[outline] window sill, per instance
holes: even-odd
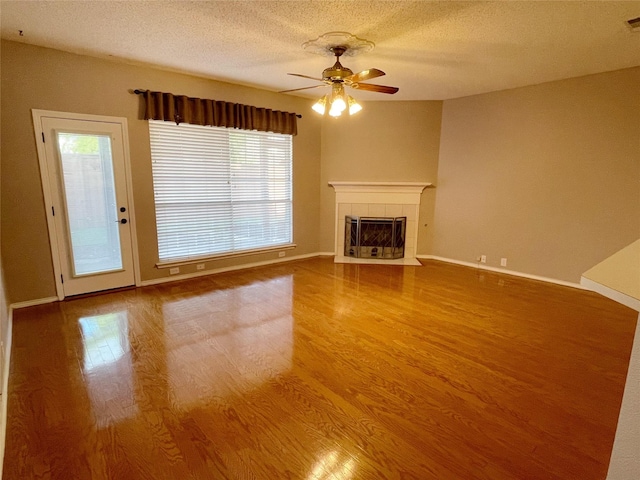
[[[221,254],[187,258],[183,259],[178,259],[170,261],[161,261],[155,264],[156,268],[161,269],[170,268],[178,266],[200,263],[209,261],[253,255],[278,251],[291,250],[298,246],[294,243],[249,250],[245,250],[240,252],[223,253]]]

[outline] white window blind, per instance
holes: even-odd
[[[159,255],[160,260],[165,262],[239,252],[292,243],[292,137],[288,135],[185,124],[176,125],[169,122],[149,120]]]

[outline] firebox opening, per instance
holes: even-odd
[[[349,215],[345,217],[345,238],[344,255],[357,258],[399,259],[404,257],[406,225],[406,217],[364,217]]]

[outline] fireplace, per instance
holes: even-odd
[[[335,263],[380,263],[396,265],[422,265],[416,258],[417,249],[419,213],[423,188],[431,187],[431,183],[413,182],[376,182],[332,181],[328,183],[335,189]],[[347,248],[348,243],[346,231],[353,228],[347,218],[359,218],[362,228],[362,219],[376,219],[393,220],[404,218],[402,229],[403,245],[401,249],[396,244],[392,253],[388,253],[387,249],[381,251],[379,245],[368,245],[360,243],[360,249],[350,253],[351,248]]]
[[[398,259],[404,257],[404,252],[406,228],[406,217],[373,217],[345,216],[345,234],[344,253],[345,257],[387,259]]]

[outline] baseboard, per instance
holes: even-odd
[[[492,267],[481,264],[442,257],[431,255],[417,255],[417,259],[433,260],[460,265],[483,270],[488,271],[534,280],[541,281],[558,285],[584,290],[589,290],[588,288],[578,283],[569,282],[553,278],[535,275],[525,273],[501,268]]]
[[[581,285],[589,290],[593,291],[635,310],[640,312],[640,300],[632,297],[624,293],[617,291],[585,277],[581,277]]]
[[[21,302],[14,303],[10,305],[10,309],[14,310],[28,307],[40,305],[49,303],[53,303],[59,301],[59,299],[56,295],[51,297],[49,297]]]
[[[7,336],[5,346],[3,364],[2,389],[2,393],[0,396],[0,479],[2,478],[4,459],[7,422],[8,392],[8,385],[12,344],[13,309],[10,305],[7,321]]]
[[[333,253],[327,254],[316,252],[315,253],[305,254],[257,262],[248,263],[240,265],[217,268],[219,269],[206,270],[179,275],[175,275],[168,277],[164,277],[156,279],[142,281],[139,286],[150,286],[165,283],[190,279],[215,274],[246,269],[263,266],[287,262],[326,255],[333,255]]]

